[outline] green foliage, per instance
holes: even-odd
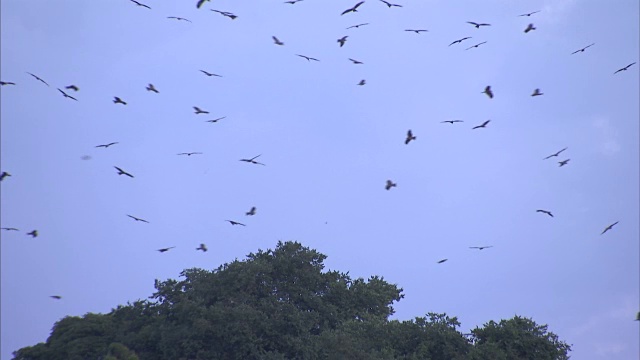
[[[378,277],[351,279],[347,274],[334,271],[324,271],[325,256],[296,242],[279,242],[275,250],[260,251],[248,255],[246,260],[225,264],[212,271],[200,269],[186,269],[181,274],[182,280],[155,281],[156,292],[149,299],[119,306],[107,314],[87,314],[82,317],[67,317],[56,323],[47,342],[24,348],[14,353],[16,360],[97,359],[109,360],[266,359],[274,360],[297,359],[454,359],[567,359],[569,347],[543,326],[538,326],[530,320],[517,317],[497,324],[493,322],[473,331],[473,338],[469,340],[458,331],[460,324],[456,317],[432,313],[407,321],[388,320],[394,312],[392,304],[403,298],[402,289]]]

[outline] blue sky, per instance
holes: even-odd
[[[104,311],[152,294],[154,279],[176,278],[182,269],[196,267],[211,269],[257,250],[275,247],[278,240],[296,240],[329,256],[326,265],[359,278],[380,275],[403,288],[406,297],[396,304],[396,319],[409,319],[433,311],[459,317],[463,333],[486,322],[520,315],[534,318],[573,346],[573,359],[630,359],[639,357],[639,328],[633,320],[640,309],[639,182],[639,65],[613,76],[613,72],[639,59],[639,4],[636,0],[428,1],[396,1],[404,7],[390,9],[380,1],[368,0],[355,13],[339,14],[357,2],[307,0],[291,5],[281,1],[239,2],[224,0],[208,2],[198,11],[194,1],[143,1],[151,11],[126,0],[35,2],[8,0],[0,3],[1,80],[17,83],[1,87],[1,170],[12,174],[1,182],[1,225],[21,230],[1,232],[1,358],[9,359],[13,350],[47,340],[53,323],[65,316]],[[77,84],[76,102],[65,98],[55,89]],[[266,167],[237,161],[258,155]],[[208,9],[226,10],[239,16],[234,21]],[[411,129],[418,139],[405,146],[406,130]],[[481,93],[488,84],[493,88],[493,100]],[[490,27],[475,28],[466,21],[491,23]],[[567,146],[559,158],[541,159]],[[115,165],[136,177],[117,176]],[[387,178],[398,184],[388,192],[384,188]],[[201,242],[209,247],[207,254],[194,250]],[[535,212],[537,208],[551,210],[555,218]],[[51,85],[43,85],[25,72],[36,74]],[[124,106],[111,102],[115,95],[129,103]],[[231,226],[225,219],[241,221],[248,226]],[[619,220],[612,230],[600,236],[604,227]],[[195,116],[193,105],[211,112]],[[148,224],[131,220],[127,214],[149,220]],[[473,37],[450,47],[448,43],[467,36]],[[188,157],[175,154],[193,151],[204,153]],[[193,22],[175,21],[167,16],[185,17]],[[490,118],[487,128],[470,130]],[[403,31],[416,28],[430,31],[418,34]],[[276,36],[286,45],[276,46],[270,37]],[[160,94],[144,90],[152,82]],[[40,234],[34,239],[24,234],[34,229]],[[481,252],[467,247],[493,245]],[[570,53],[594,42],[584,53]],[[162,255],[155,249],[177,246]],[[201,69],[223,76],[205,77]],[[254,205],[256,216],[243,215]],[[336,41],[348,34],[344,48]],[[309,62],[296,53],[320,59]],[[118,141],[107,149],[94,146]],[[538,29],[525,34],[529,22]],[[528,18],[516,15],[541,10]],[[545,95],[529,96],[538,87]],[[441,124],[457,118],[464,123]],[[556,161],[571,159],[563,168]],[[205,121],[226,116],[215,124]]]

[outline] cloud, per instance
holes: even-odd
[[[592,124],[597,132],[596,137],[597,139],[598,149],[602,154],[607,156],[611,156],[617,153],[621,150],[621,146],[618,140],[618,133],[612,124],[610,120],[606,118],[599,117],[594,120]]]

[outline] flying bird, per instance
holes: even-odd
[[[197,8],[199,8],[205,3],[203,2],[209,1],[211,0],[199,0],[196,5]]]
[[[358,28],[361,26],[364,26],[370,24],[368,23],[363,23],[355,25],[354,25],[347,28],[345,29]]]
[[[550,211],[538,209],[537,211],[536,209],[536,212],[543,213],[549,215],[550,217],[554,217],[553,215]]]
[[[79,88],[77,86],[73,85],[68,85],[70,86],[66,86],[65,89],[74,90],[75,92],[79,91]]]
[[[358,85],[362,86],[366,84],[366,80],[364,79],[363,79],[356,85]]]
[[[224,117],[217,118],[215,119],[205,121],[208,122],[214,123],[227,117],[225,115]]]
[[[539,91],[541,90],[537,88],[536,88],[532,94],[531,96],[538,96],[545,95]]]
[[[39,77],[29,72],[26,73],[29,74],[36,79],[48,86],[51,86],[48,83]]]
[[[205,244],[203,243],[202,242],[198,248],[196,248],[196,250],[200,250],[204,252],[206,252],[208,250]]]
[[[575,54],[579,52],[583,52],[588,48],[596,44],[594,43],[593,43],[589,45],[573,52],[572,51],[571,55]]]
[[[190,156],[196,154],[203,154],[200,152],[188,152],[184,153],[180,153],[176,155],[185,155]]]
[[[239,161],[247,162],[249,163],[256,164],[265,165],[265,164],[255,161],[255,159],[262,155],[261,154],[259,155],[252,157],[254,158],[246,159],[240,159]]]
[[[601,235],[612,229],[616,224],[618,224],[619,221],[616,221],[616,222],[606,227],[601,234]]]
[[[446,262],[448,259],[443,259],[437,262],[438,264]]]
[[[428,30],[422,29],[407,29],[403,31],[408,32],[415,32],[416,34],[420,34],[422,32],[428,32]]]
[[[122,100],[118,97],[114,97],[113,103],[114,102],[116,104],[121,103],[119,104],[127,105],[127,103]]]
[[[618,72],[625,71],[630,67],[635,64],[637,63],[635,62],[632,63],[620,69],[615,72],[614,71],[614,75],[618,73]]]
[[[195,109],[195,114],[209,114],[209,112],[201,109],[199,107],[195,106],[193,106],[194,111]]]
[[[128,173],[120,168],[116,166],[113,167],[116,168],[118,172],[118,175],[124,175],[128,176],[132,178],[134,178],[134,176]]]
[[[379,0],[388,6],[389,8],[394,7],[402,7],[402,5],[394,4],[388,2],[384,0]]]
[[[363,62],[353,59],[349,58],[349,60],[353,62],[353,64],[363,64]]]
[[[127,214],[127,216],[133,219],[137,222],[139,221],[142,222],[149,223],[148,221],[141,218],[140,218],[130,215]]]
[[[38,231],[36,230],[34,230],[25,234],[32,236],[34,238],[38,236]]]
[[[460,122],[465,122],[462,120],[444,120],[446,121],[441,121],[441,123],[448,123],[452,124]]]
[[[533,30],[537,30],[536,29],[532,23],[530,23],[524,31],[526,33],[527,33]]]
[[[571,159],[568,159],[558,162],[559,163],[559,167],[561,167],[567,164],[570,160]]]
[[[256,207],[254,206],[252,207],[251,208],[248,212],[247,211],[245,215],[248,216],[252,216],[256,214]]]
[[[491,89],[491,86],[486,86],[483,92],[481,93],[485,93],[491,100],[494,96],[493,93]]]
[[[171,246],[173,247],[164,248],[156,250],[159,251],[161,253],[166,252],[173,248],[175,248],[175,246]]]
[[[119,143],[117,142],[111,142],[111,143],[99,145],[94,147],[98,148],[101,147],[108,148],[108,147]]]
[[[237,18],[237,16],[230,12],[225,11],[221,11],[213,9],[209,9],[212,11],[219,13],[224,16],[228,17],[233,20],[236,18]]]
[[[150,7],[135,0],[129,0],[139,6],[144,7],[150,9],[151,9]]]
[[[487,41],[486,41],[479,43],[475,45],[469,47],[464,50],[466,50],[473,49],[471,48],[476,48],[483,44],[487,43]]]
[[[393,187],[397,187],[397,184],[393,182],[390,180],[386,180],[385,190],[389,190]]]
[[[3,171],[0,175],[0,181],[4,180],[5,177],[11,176],[11,174],[5,171]]]
[[[235,221],[231,220],[224,220],[228,222],[232,225],[237,225],[246,226],[245,224]]]
[[[60,300],[62,297],[58,295],[53,295],[49,297],[55,299],[57,300]]]
[[[160,93],[159,92],[154,86],[154,85],[150,83],[146,88],[147,91],[151,91],[156,93]]]
[[[485,128],[487,125],[491,120],[488,120],[484,122],[480,125],[474,127],[471,129]]]
[[[364,3],[364,1],[360,1],[362,2],[359,2],[351,8],[348,9],[342,12],[341,15],[343,15],[350,12],[357,12],[357,8]]]
[[[524,14],[518,15],[519,17],[526,16],[528,17],[536,13],[541,12],[539,11],[535,11],[533,12]]]
[[[405,144],[409,144],[410,141],[415,140],[416,140],[416,136],[414,136],[411,130],[408,130],[405,142]]]
[[[320,61],[318,59],[311,57],[303,55],[297,54],[296,54],[297,56],[307,59],[308,61],[312,60],[316,61]]]
[[[491,26],[491,24],[485,23],[481,23],[471,22],[467,21],[467,23],[473,25],[477,28],[479,29],[482,26]]]
[[[11,227],[4,227],[0,229],[3,229],[1,230],[10,231],[19,231],[19,229]]]
[[[349,36],[344,36],[336,41],[339,43],[340,43],[340,47],[344,47],[343,46],[345,43],[348,37]]]
[[[475,249],[482,250],[486,248],[490,248],[494,246],[480,246],[478,247],[468,247],[471,249]]]
[[[449,46],[453,45],[457,43],[460,43],[465,40],[468,39],[473,38],[471,37],[465,37],[461,39],[459,39],[454,41],[447,46]]]
[[[78,101],[77,99],[72,96],[69,95],[59,88],[58,87],[59,92],[62,93],[62,94],[65,98],[69,98],[73,100]]]
[[[272,36],[272,38],[275,44],[277,45],[281,45],[281,46],[285,44],[279,40],[276,36]]]
[[[188,19],[180,17],[172,16],[166,18],[171,19],[175,19],[181,21],[193,22]]]
[[[210,77],[212,76],[221,77],[223,76],[217,74],[211,73],[208,72],[203,70],[198,70],[201,72]]]
[[[8,82],[0,81],[0,86],[11,85],[17,85],[13,82]]]
[[[566,147],[561,150],[544,158],[543,160],[544,160],[548,159],[552,157],[556,157],[561,153],[568,149],[568,147]]]

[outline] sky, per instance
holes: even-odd
[[[640,309],[639,64],[613,75],[615,71],[640,59],[640,4],[635,0],[457,0],[396,0],[402,7],[389,7],[377,0],[367,0],[355,12],[339,15],[358,1],[305,0],[292,5],[274,0],[254,2],[215,0],[196,10],[195,1],[142,0],[151,10],[127,0],[3,1],[0,5],[0,80],[17,83],[0,88],[0,170],[12,174],[1,181],[1,226],[20,229],[1,232],[1,359],[10,359],[14,350],[46,341],[55,322],[66,316],[100,313],[152,295],[154,280],[178,279],[182,269],[197,267],[210,270],[260,249],[274,249],[278,241],[297,241],[328,256],[325,268],[349,273],[354,278],[378,275],[402,288],[406,297],[394,305],[393,319],[408,320],[433,311],[459,317],[462,333],[491,321],[526,315],[572,345],[574,359],[631,359],[640,357],[640,325],[633,320]],[[264,166],[238,161],[258,155]],[[233,12],[233,20],[209,9]],[[115,165],[135,176],[118,176]],[[409,128],[417,139],[404,144]],[[477,29],[466,21],[492,24]],[[51,86],[39,82],[26,72],[36,74]],[[233,226],[224,220],[240,221],[247,226]],[[194,105],[211,113],[196,115]],[[79,100],[64,98],[57,87]],[[151,82],[160,93],[144,90]],[[398,185],[386,192],[387,179]],[[495,97],[482,93],[489,84]],[[417,35],[404,29],[428,29]],[[194,250],[204,242],[209,252]],[[542,160],[566,147],[560,156]],[[128,105],[112,103],[116,95]],[[489,119],[486,128],[471,129]],[[25,234],[37,228],[37,239]],[[604,227],[619,222],[603,236]],[[118,141],[107,149],[95,146]],[[537,87],[545,95],[531,97]],[[530,22],[537,29],[523,33]],[[163,254],[156,249],[176,246]],[[244,215],[254,205],[255,216]],[[551,210],[553,218],[536,210]],[[336,40],[347,35],[342,48]],[[296,53],[320,60],[310,62]],[[73,83],[80,91],[64,89]],[[494,246],[480,251],[472,246]],[[201,70],[221,75],[208,77]],[[129,215],[149,221],[136,222]]]

